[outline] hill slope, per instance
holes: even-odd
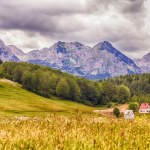
[[[4,79],[0,79],[0,113],[3,114],[35,114],[40,115],[38,114],[44,113],[48,114],[50,112],[74,112],[78,111],[87,112],[92,112],[93,108],[84,105],[69,101],[62,100],[55,98],[50,99],[44,98],[42,97],[25,90],[20,87],[22,86],[9,80]]]

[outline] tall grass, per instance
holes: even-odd
[[[150,127],[149,118],[143,117],[137,118],[132,121],[128,121],[121,119],[117,119],[92,116],[93,115],[82,115],[72,116],[60,114],[52,114],[44,118],[29,118],[25,119],[6,117],[0,117],[0,149],[2,150],[17,149],[15,150],[23,149],[21,150],[27,149],[34,150],[149,150],[150,148],[150,133],[149,135]]]

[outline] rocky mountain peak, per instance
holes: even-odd
[[[44,65],[57,69],[59,69],[65,72],[90,79],[99,79],[111,77],[121,75],[137,73],[141,73],[141,71],[139,67],[135,64],[133,60],[129,58],[114,47],[110,42],[106,41],[101,42],[96,45],[92,48],[83,44],[79,42],[65,42],[59,41],[49,48],[44,48],[40,50],[35,50],[27,53],[23,53],[21,50],[16,47],[12,45],[8,46],[5,46],[3,42],[1,41],[1,45],[5,47],[1,49],[0,58],[5,61],[24,61],[32,63]],[[148,56],[145,56],[145,59],[148,59]]]
[[[25,53],[20,49],[13,45],[9,45],[7,46],[11,51],[11,52],[17,55],[24,55]]]
[[[1,48],[5,47],[5,43],[0,39],[0,48]]]
[[[142,59],[145,61],[150,62],[150,51],[148,54],[144,55]]]

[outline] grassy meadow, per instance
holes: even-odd
[[[52,112],[76,113],[77,112],[87,112],[91,113],[92,112],[94,108],[70,101],[59,99],[56,97],[52,97],[51,99],[45,98],[25,90],[21,88],[21,85],[5,79],[1,79],[0,82],[0,114],[15,115],[25,115],[29,116],[42,115],[46,115]]]
[[[93,114],[92,112],[95,108],[72,102],[71,101],[61,100],[55,97],[50,98],[52,99],[47,99],[27,91],[21,88],[21,85],[15,83],[8,80],[2,79],[0,82],[0,150],[150,150],[150,133],[149,135],[150,127],[150,119],[149,115],[142,115],[138,116],[133,120],[131,121],[120,118],[118,119],[114,117],[105,117],[98,114]],[[28,116],[26,118],[23,116]]]
[[[24,150],[28,149],[33,150],[149,150],[150,148],[150,133],[149,135],[150,127],[149,121],[147,117],[137,118],[132,121],[126,121],[122,119],[110,118],[99,117],[83,114],[72,116],[68,116],[61,114],[52,114],[48,116],[40,118],[30,118],[27,120],[22,120],[9,117],[2,117],[0,120],[0,149],[9,150],[9,149]]]

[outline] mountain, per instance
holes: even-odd
[[[54,68],[59,69],[65,72],[75,75],[88,78],[89,79],[99,79],[121,75],[137,73],[141,73],[140,68],[134,63],[135,62],[123,54],[115,48],[107,41],[101,42],[94,46],[95,47],[90,47],[78,42],[71,42],[69,43],[60,41],[54,44],[53,46],[39,50],[34,50],[27,53],[23,53],[21,50],[14,46],[5,46],[5,45],[1,40],[0,45],[0,51],[2,51],[0,58],[4,61],[26,61],[32,63],[44,65]],[[3,54],[6,53],[5,55]]]
[[[150,72],[150,51],[149,53],[145,55],[140,59],[135,59],[136,64],[140,67],[142,72],[145,73]]]
[[[12,48],[11,50],[11,47],[5,45],[5,44],[1,39],[0,42],[0,59],[3,61],[12,61],[19,62],[20,60],[15,53],[15,50],[14,52]]]
[[[45,48],[41,50],[35,50],[28,53],[28,62],[45,65],[54,68],[60,69],[63,71],[76,75],[88,78],[89,79],[98,79],[116,76],[121,75],[136,73],[140,73],[140,68],[136,66],[136,65],[133,60],[132,60],[113,47],[109,42],[105,41],[100,43],[96,45],[92,48],[78,42],[74,42],[68,43],[59,41],[49,48]]]

